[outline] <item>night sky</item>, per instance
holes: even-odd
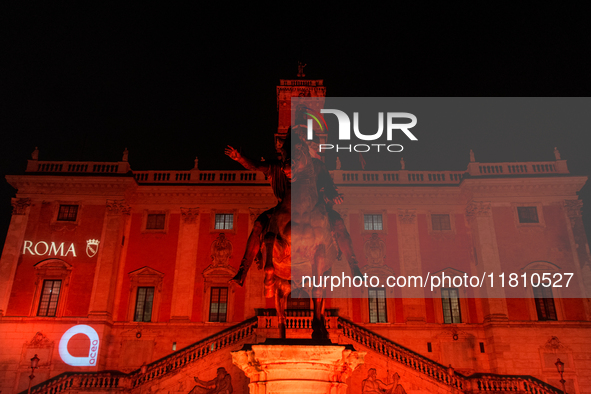
[[[200,169],[237,169],[241,167],[222,154],[227,143],[254,157],[273,157],[272,136],[277,127],[276,88],[280,79],[296,78],[298,60],[307,64],[305,77],[323,79],[329,97],[420,97],[589,96],[591,85],[589,64],[583,61],[591,46],[584,14],[575,9],[506,8],[473,9],[458,5],[408,7],[395,3],[389,8],[350,9],[338,2],[332,8],[300,2],[260,8],[248,4],[239,8],[231,5],[182,7],[165,4],[151,6],[141,3],[128,6],[74,8],[49,4],[3,6],[2,39],[3,52],[0,71],[0,174],[22,174],[32,151],[39,146],[39,160],[77,160],[118,161],[127,146],[132,170],[189,170],[198,155]],[[425,148],[405,157],[407,170],[466,170],[469,149],[474,149],[478,161],[554,161],[553,146],[557,146],[573,174],[591,175],[587,127],[549,130],[499,128],[495,133],[458,133],[446,127],[423,144]],[[10,217],[10,198],[16,192],[5,182],[0,182],[0,245],[4,239]],[[586,186],[581,196],[585,199],[591,187]],[[591,216],[585,213],[588,230]]]

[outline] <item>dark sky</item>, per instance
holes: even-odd
[[[281,78],[295,78],[298,59],[307,64],[306,77],[324,79],[329,97],[586,96],[591,88],[589,64],[582,61],[591,46],[585,16],[577,10],[532,8],[470,8],[460,5],[408,7],[394,2],[390,8],[348,8],[343,2],[327,8],[315,3],[285,3],[259,8],[247,3],[243,6],[204,6],[202,2],[190,8],[169,5],[89,6],[83,8],[49,4],[3,6],[2,39],[3,52],[0,71],[0,175],[22,173],[32,150],[38,145],[41,160],[82,160],[117,161],[127,146],[132,169],[190,169],[197,155],[201,169],[239,169],[222,151],[228,143],[256,157],[273,155],[272,136],[277,126],[275,87]],[[590,175],[591,167],[585,130],[557,130],[540,134],[533,130],[514,131],[509,128],[499,130],[494,139],[475,130],[471,135],[458,135],[449,129],[430,142],[432,149],[406,157],[407,169],[464,170],[468,161],[467,150],[472,147],[481,161],[553,160],[552,147],[558,146],[572,173]],[[3,241],[10,214],[10,198],[15,191],[4,182],[0,182],[0,237]]]

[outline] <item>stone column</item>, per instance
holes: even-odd
[[[120,253],[122,241],[122,237],[124,232],[126,221],[129,220],[130,208],[125,202],[125,200],[107,200],[105,217],[101,237],[101,242],[96,265],[94,281],[90,303],[89,313],[89,317],[111,320],[113,311],[114,300],[115,296]]]
[[[417,219],[415,210],[398,210],[398,239],[400,270],[399,274],[406,277],[411,276],[423,276],[422,267]],[[403,302],[403,310],[405,321],[419,323],[426,321],[426,312],[424,294],[423,288],[402,288]]]
[[[487,276],[492,273],[497,276],[503,272],[501,265],[496,236],[495,229],[490,202],[470,202],[467,207],[466,215],[471,226],[474,246],[478,257],[478,266],[474,267],[478,276],[482,275],[485,271]],[[484,309],[484,321],[504,321],[508,320],[508,314],[504,288],[498,286],[490,287],[485,286],[483,291],[480,293],[480,297],[488,299],[481,304]]]
[[[12,198],[12,216],[2,254],[0,261],[0,317],[5,315],[8,305],[10,295],[18,262],[20,256],[30,212],[31,201],[27,198]]]
[[[346,394],[347,388],[346,379],[350,376],[357,366],[363,363],[365,352],[357,352],[349,346],[335,345],[322,346],[318,345],[292,345],[288,344],[270,345],[252,345],[251,349],[232,352],[233,363],[243,371],[250,380],[249,389],[250,394],[323,394]]]
[[[184,321],[189,322],[191,318],[194,292],[196,270],[197,252],[199,239],[200,219],[198,208],[181,208],[181,218],[176,258],[173,289],[171,311],[171,321]]]

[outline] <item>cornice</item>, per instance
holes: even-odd
[[[85,177],[34,175],[7,175],[6,179],[11,186],[17,189],[19,195],[83,195],[121,195],[137,187],[135,180],[130,177]]]

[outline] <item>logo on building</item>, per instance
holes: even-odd
[[[95,366],[97,361],[100,341],[97,332],[91,327],[87,325],[77,325],[67,330],[60,339],[59,348],[59,353],[62,360],[67,364],[71,366]],[[68,344],[72,338],[78,334],[82,334],[88,337],[90,344],[88,352],[88,357],[78,357],[72,356],[68,350]]]
[[[98,251],[100,241],[96,239],[89,239],[91,240],[87,240],[87,245],[86,250],[87,256],[91,258],[95,256]]]

